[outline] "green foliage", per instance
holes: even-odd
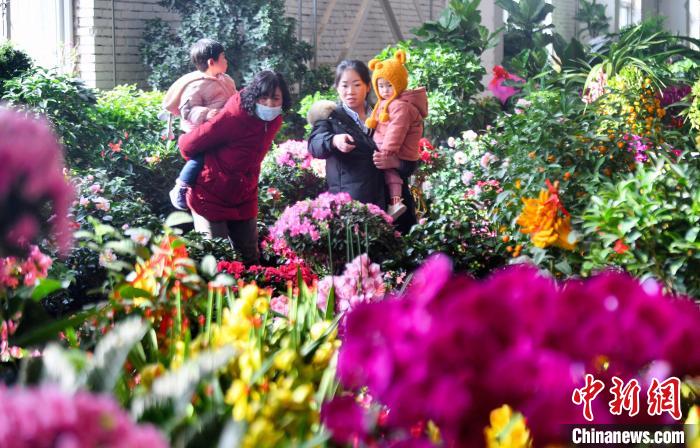
[[[659,158],[654,164],[638,165],[636,172],[628,175],[617,184],[607,183],[600,188],[583,214],[583,226],[587,234],[594,237],[585,258],[583,270],[588,273],[613,265],[621,266],[634,275],[645,278],[650,276],[662,281],[669,290],[694,297],[700,297],[700,278],[697,274],[700,269],[700,190],[697,185],[700,174],[695,160],[679,164]],[[697,157],[697,152],[689,155],[693,159]]]
[[[208,37],[221,42],[226,50],[226,56],[230,64],[232,76],[241,85],[262,69],[272,69],[281,72],[290,84],[301,80],[307,70],[305,63],[311,58],[310,45],[297,40],[294,30],[295,21],[285,15],[284,2],[280,0],[265,1],[253,0],[244,2],[232,0],[161,0],[160,4],[179,14],[181,18],[180,26],[174,33],[165,21],[159,19],[149,21],[144,36],[142,51],[145,65],[150,68],[149,83],[156,88],[165,89],[181,75],[193,69],[189,57],[189,49],[199,38]]]
[[[134,85],[120,85],[113,89],[99,92],[97,100],[97,109],[100,114],[100,120],[107,122],[110,126],[119,131],[128,133],[131,138],[152,140],[159,138],[165,124],[157,117],[163,111],[161,106],[163,93],[158,91],[144,91],[139,89]]]
[[[410,41],[404,41],[384,49],[379,55],[378,59],[386,59],[392,56],[398,48],[405,50],[407,54],[406,66],[409,73],[409,88],[426,87],[429,101],[429,115],[426,121],[426,134],[432,138],[443,139],[472,127],[472,123],[476,120],[479,110],[475,102],[475,95],[484,89],[480,81],[485,72],[478,57],[472,53],[467,53],[445,46],[431,44],[418,46]]]
[[[335,89],[331,88],[321,91],[317,91],[305,96],[300,100],[297,114],[305,120],[306,120],[307,114],[312,105],[318,101],[323,100],[337,101],[338,95]],[[305,136],[306,135],[310,134],[312,127],[307,121],[304,127]]]
[[[489,185],[480,186],[477,194],[478,178],[469,179],[474,173],[474,167],[480,156],[480,145],[460,140],[459,148],[441,147],[438,151],[439,155],[433,170],[419,186],[428,207],[428,212],[405,238],[404,258],[416,266],[432,253],[442,252],[450,256],[456,269],[468,272],[479,277],[485,275],[493,269],[504,264],[504,257],[496,251],[497,241],[495,237],[498,228],[490,221],[489,212],[493,202],[494,193],[497,188]]]
[[[2,94],[4,81],[11,79],[20,75],[28,70],[32,67],[32,62],[30,57],[24,52],[18,49],[14,48],[10,41],[6,41],[0,44],[0,97]]]
[[[609,27],[608,17],[606,15],[606,6],[603,4],[597,4],[595,0],[581,0],[579,3],[579,7],[574,20],[581,22],[585,25],[578,33],[581,34],[586,32],[590,38],[595,38],[607,32]]]
[[[314,198],[327,189],[326,180],[308,167],[303,167],[298,163],[294,166],[279,164],[275,161],[278,151],[270,151],[263,162],[259,182],[259,215],[265,224],[272,225],[288,205],[306,199]],[[326,161],[315,160],[322,164]]]
[[[546,45],[554,42],[558,35],[554,33],[549,34],[544,32],[553,28],[552,24],[545,24],[545,18],[554,11],[554,6],[542,0],[496,0],[496,4],[508,12],[508,18],[504,35],[504,60],[503,65],[509,70],[528,78],[540,73],[547,61]]]
[[[492,38],[485,26],[481,25],[481,13],[478,8],[481,0],[450,0],[437,21],[427,22],[412,32],[425,43],[436,45],[446,45],[463,52],[471,52],[478,56],[489,46]]]
[[[94,91],[84,85],[82,81],[67,75],[57,74],[41,68],[37,68],[5,82],[4,87],[5,91],[1,99],[12,105],[29,109],[33,114],[45,116],[51,123],[66,151],[66,158],[70,165],[87,166],[98,162],[100,155],[99,148],[109,140],[109,131],[97,118],[98,114],[95,105],[97,101]]]

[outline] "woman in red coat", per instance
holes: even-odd
[[[256,264],[259,258],[257,235],[258,185],[261,163],[282,123],[281,111],[289,109],[291,102],[289,92],[282,75],[268,70],[257,74],[249,85],[229,99],[221,111],[212,119],[179,138],[179,146],[183,156],[188,159],[199,153],[205,152],[204,165],[195,184],[188,193],[187,202],[194,218],[195,230],[211,237],[228,237],[233,247],[240,252],[245,264]]]

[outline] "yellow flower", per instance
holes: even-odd
[[[561,204],[559,199],[557,182],[553,187],[548,181],[549,190],[541,190],[538,198],[521,198],[525,206],[515,222],[521,226],[520,233],[531,234],[531,241],[535,247],[544,248],[553,245],[569,250],[574,249],[576,242],[575,234],[571,230],[570,217]]]
[[[258,296],[258,287],[253,284],[247,284],[241,289],[240,296],[242,300],[248,303],[252,306],[257,298]]]
[[[697,405],[693,405],[688,412],[688,416],[685,422],[686,428],[686,437],[688,440],[688,447],[693,448],[700,448],[700,433],[697,428],[700,423],[700,407]]]
[[[274,367],[279,370],[287,372],[291,370],[293,364],[296,358],[296,353],[293,349],[286,348],[277,353],[274,358]]]
[[[313,324],[310,329],[310,335],[312,340],[318,340],[329,327],[330,327],[331,323],[330,321],[320,321]],[[337,334],[337,330],[333,330],[328,336],[328,341],[333,341]]]
[[[490,426],[484,429],[487,448],[527,448],[532,446],[532,441],[530,437],[529,431],[525,424],[525,421],[522,415],[518,413],[513,413],[512,409],[508,405],[504,405],[499,408],[493,410],[490,414]]]

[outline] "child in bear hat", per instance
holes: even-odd
[[[417,161],[420,157],[419,142],[423,132],[423,120],[428,114],[428,104],[426,90],[422,87],[412,90],[407,90],[408,82],[408,73],[405,67],[406,55],[403,50],[398,50],[393,58],[383,61],[372,59],[369,63],[369,68],[373,70],[372,81],[373,88],[379,100],[371,115],[366,121],[367,126],[376,130],[373,137],[380,151],[395,157],[397,167],[400,160]],[[390,195],[388,212],[395,220],[407,210],[402,201],[401,194],[403,182],[396,169],[384,169],[385,179]]]

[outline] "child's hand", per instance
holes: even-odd
[[[348,153],[352,151],[355,147],[353,138],[348,134],[338,134],[333,137],[332,142],[334,147],[340,151],[344,153]]]
[[[219,113],[219,109],[210,109],[207,113],[206,117],[206,121],[210,120],[214,117]]]
[[[400,164],[400,159],[396,155],[387,153],[382,151],[375,151],[373,155],[373,161],[375,165],[379,169],[386,169],[399,168]]]

